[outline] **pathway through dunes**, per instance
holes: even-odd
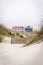
[[[43,42],[40,42],[42,43],[30,45],[26,47],[22,47],[23,44],[10,44],[0,43],[0,65],[43,65]]]

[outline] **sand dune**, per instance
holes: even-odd
[[[22,47],[23,44],[10,44],[0,43],[0,65],[43,65],[43,42],[39,43],[41,44],[36,44],[25,47]]]

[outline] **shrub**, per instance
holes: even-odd
[[[12,35],[10,34],[12,31],[4,26],[2,25],[0,25],[0,35],[8,36],[8,37]]]
[[[18,35],[22,38],[24,37],[22,35]]]
[[[19,36],[20,33],[18,32],[14,33]]]
[[[0,42],[4,41],[3,40],[3,38],[0,34]]]

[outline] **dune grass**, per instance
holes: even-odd
[[[11,31],[12,33],[11,29],[9,29],[2,25],[0,25],[0,42],[4,41],[3,40],[3,36],[11,37]]]
[[[30,39],[30,41],[25,44],[24,47],[30,45],[31,44],[38,43],[42,41],[43,41],[43,19],[39,22],[41,23],[40,26],[40,31],[36,33],[38,35],[36,35]]]
[[[0,42],[4,41],[3,40],[3,38],[1,34],[0,36]]]
[[[42,41],[43,41],[43,31],[40,31],[37,33],[38,34],[33,37],[33,35],[31,39],[30,37],[30,39],[23,47],[36,43],[38,44],[39,43]]]

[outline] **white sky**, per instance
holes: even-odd
[[[43,15],[43,9],[42,11],[43,7],[43,0],[0,0],[0,24],[3,24],[8,27],[12,28],[14,26],[19,26],[17,25],[21,26],[19,25],[23,26],[27,26],[30,25],[31,26],[35,29],[38,29],[38,27],[40,20],[42,13]]]

